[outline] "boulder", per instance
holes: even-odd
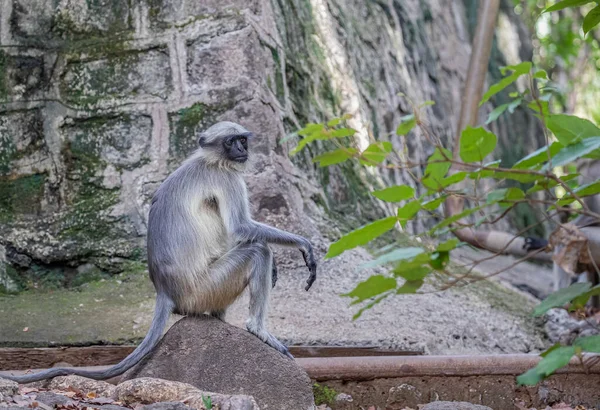
[[[15,395],[18,391],[18,385],[16,382],[6,379],[4,379],[0,377],[0,402],[4,400],[5,398],[6,397]]]
[[[294,410],[314,409],[314,400],[310,380],[306,372],[293,361],[267,345],[245,330],[207,316],[184,318],[171,327],[152,354],[148,355],[143,361],[123,375],[122,381],[143,377],[150,377],[182,382],[190,384],[201,390],[225,394],[240,394],[253,396],[261,409]]]

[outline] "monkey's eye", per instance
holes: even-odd
[[[232,145],[232,140],[226,140],[224,143],[226,147],[231,147]]]
[[[242,144],[246,144],[247,140],[247,139],[246,137],[242,137],[241,139],[240,137],[240,141]]]

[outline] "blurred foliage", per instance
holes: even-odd
[[[585,35],[583,29],[586,16],[600,12],[600,6],[597,1],[519,0],[513,0],[515,11],[529,26],[533,33],[534,54],[533,61],[537,66],[547,71],[551,81],[551,86],[555,87],[557,92],[554,104],[557,111],[571,112],[592,119],[597,123],[600,122],[600,101],[597,97],[600,92],[600,30],[597,25]]]

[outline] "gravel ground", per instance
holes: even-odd
[[[300,255],[280,260],[298,261],[292,265],[279,267],[279,281],[272,293],[269,317],[269,330],[288,344],[325,344],[330,345],[381,346],[433,354],[466,354],[536,352],[548,345],[539,324],[530,317],[535,301],[523,292],[512,290],[495,282],[483,282],[466,288],[437,293],[395,296],[366,312],[356,321],[351,320],[358,307],[349,307],[349,298],[339,297],[373,272],[356,269],[369,256],[364,250],[356,250],[320,264],[318,280],[309,292],[303,290],[308,273]],[[62,290],[47,294],[27,294],[16,297],[0,297],[0,346],[36,346],[74,344],[123,343],[143,337],[151,319],[154,292],[146,276],[137,274],[122,281],[111,280],[86,286],[77,291]],[[247,314],[248,298],[245,294],[228,312],[226,321],[242,327]],[[541,272],[539,267],[525,266],[526,270]],[[521,277],[520,270],[512,270],[511,275]]]

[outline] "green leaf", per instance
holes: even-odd
[[[571,301],[577,297],[587,292],[591,288],[591,284],[586,282],[587,283],[576,283],[566,288],[561,289],[558,291],[551,294],[535,308],[533,315],[536,316],[540,316],[544,314],[549,310],[553,308],[560,307]]]
[[[382,265],[387,263],[396,262],[400,260],[412,259],[416,256],[423,253],[425,251],[421,248],[413,247],[409,247],[407,248],[401,248],[393,250],[393,251],[380,256],[376,259],[360,265],[360,268],[370,268]]]
[[[509,103],[508,108],[509,113],[514,113],[515,109],[519,107],[521,104],[523,100],[522,98],[518,98]]]
[[[328,135],[331,138],[340,138],[344,137],[353,136],[356,132],[356,130],[349,128],[341,128],[330,131]]]
[[[424,284],[424,280],[415,280],[411,281],[406,281],[403,285],[403,286],[398,289],[396,293],[399,294],[413,294],[417,292],[420,287]]]
[[[600,335],[594,335],[592,336],[581,337],[575,340],[574,346],[579,347],[585,352],[592,353],[600,353]]]
[[[545,352],[540,353],[541,358],[545,357],[553,351],[561,347],[563,347],[562,346],[559,341],[552,346],[544,351]]]
[[[575,354],[576,348],[572,346],[562,346],[552,350],[539,362],[535,368],[531,369],[524,374],[517,377],[517,382],[521,385],[535,385],[540,381],[554,373],[557,370],[569,364],[570,360]]]
[[[554,157],[552,161],[552,166],[557,167],[565,165],[574,161],[582,157],[599,148],[600,148],[600,134],[595,137],[589,137],[581,141],[562,148]],[[541,169],[545,171],[549,168],[549,164],[547,164]]]
[[[450,256],[448,251],[443,251],[441,252],[435,252],[431,254],[430,266],[433,268],[437,270],[443,270],[446,266],[450,259]]]
[[[438,188],[437,186],[438,191],[439,189],[447,187],[462,181],[471,173],[464,171],[459,171],[445,178],[438,182]]]
[[[501,171],[503,172],[498,171],[492,176],[496,179],[505,179],[514,180],[523,183],[532,183],[538,180],[547,178],[543,175],[539,175],[526,173],[520,173],[508,171]]]
[[[303,149],[307,145],[311,142],[318,140],[323,140],[328,138],[325,132],[325,128],[323,124],[314,124],[310,123],[304,128],[298,131],[298,135],[303,136],[303,139],[299,141],[298,145],[291,151],[290,150],[290,155],[294,155]]]
[[[600,285],[598,285],[593,288],[587,292],[580,296],[574,299],[569,307],[570,312],[571,311],[579,309],[584,308],[591,297],[594,296],[600,295]]]
[[[345,251],[366,244],[375,238],[392,229],[397,222],[397,217],[389,217],[387,218],[381,219],[362,227],[347,234],[334,243],[330,245],[328,252],[324,258],[329,259],[341,254]]]
[[[583,27],[584,35],[585,35],[590,31],[597,25],[600,23],[600,5],[598,5],[589,12],[584,18],[583,23]]]
[[[565,114],[556,114],[549,116],[546,120],[546,125],[553,133],[561,144],[565,146],[575,143],[587,138],[600,136],[600,129],[590,121],[579,117]]]
[[[517,381],[518,385],[529,385],[533,386],[537,384],[543,380],[543,378],[538,372],[536,368],[533,368],[518,376],[517,377]]]
[[[486,125],[494,121],[500,117],[507,109],[508,108],[508,104],[502,104],[494,109],[489,115],[487,120],[486,121]]]
[[[441,151],[439,147],[436,147],[433,154],[428,158],[428,164],[425,170],[423,182],[429,181],[440,182],[447,173],[451,166],[451,162],[446,160],[445,158],[452,159],[452,153],[448,150],[443,147]]]
[[[367,160],[360,160],[361,164],[368,166],[373,166],[380,163],[384,161],[387,156],[392,152],[393,148],[392,144],[389,142],[377,142],[369,145],[366,150],[362,152],[362,156]]]
[[[533,77],[537,79],[548,79],[548,76],[546,71],[542,70],[537,70],[533,76]]]
[[[408,203],[402,207],[398,209],[397,216],[401,226],[405,227],[407,221],[411,219],[417,214],[420,209],[420,203],[417,199]]]
[[[541,113],[546,117],[550,116],[549,104],[548,101],[544,101],[543,99],[545,98],[549,99],[551,96],[551,94],[548,94],[541,97],[539,98],[543,100],[538,103],[537,101],[532,101],[527,104],[527,106],[535,112],[539,114],[540,114],[540,105],[541,107]]]
[[[313,158],[314,163],[318,162],[320,167],[324,167],[336,164],[341,163],[353,157],[358,151],[353,148],[348,148],[344,149],[339,149],[334,151],[328,152]]]
[[[397,282],[395,278],[388,277],[381,275],[375,275],[370,277],[366,280],[358,284],[351,292],[342,295],[342,296],[354,298],[351,304],[356,304],[390,290],[396,288]]]
[[[435,105],[435,102],[431,100],[428,100],[419,105],[419,108],[422,108],[427,106],[431,106]]]
[[[517,162],[512,168],[515,169],[527,169],[545,162],[548,160],[548,148],[549,147],[545,146],[531,153]],[[562,143],[555,142],[550,145],[550,158],[554,157],[563,147]]]
[[[424,279],[431,272],[431,268],[427,266],[423,266],[419,261],[419,264],[408,269],[403,268],[399,269],[397,268],[393,270],[395,276],[399,276],[403,278],[408,281],[415,281]]]
[[[497,136],[481,127],[476,128],[468,127],[461,133],[459,155],[464,162],[480,162],[493,151],[497,142]]]
[[[549,179],[544,179],[542,180],[538,180],[533,187],[527,190],[527,194],[529,194],[545,190],[551,189],[557,186],[559,182]],[[560,178],[563,182],[567,182],[574,179],[580,175],[577,173],[572,173],[574,174],[569,174],[561,176]]]
[[[442,196],[423,203],[422,202],[421,207],[426,210],[431,211],[432,211],[436,209],[445,201],[446,197],[447,196]]]
[[[595,0],[563,0],[545,9],[543,12],[549,12],[558,11],[567,8],[572,7],[576,7],[584,5],[593,1]]]
[[[355,320],[359,318],[366,310],[370,309],[379,303],[392,294],[392,292],[388,292],[380,296],[360,309],[359,310],[354,316],[353,314],[353,320]]]
[[[407,185],[403,185],[399,186],[395,186],[391,187],[381,190],[374,191],[372,194],[377,198],[387,202],[398,202],[409,199],[414,197],[415,192],[414,188]]]
[[[580,186],[572,191],[576,194],[576,195],[581,198],[588,196],[594,195],[600,193],[600,181],[596,181],[591,183]],[[575,197],[568,193],[556,203],[560,206],[564,206],[575,201]]]
[[[416,125],[416,120],[413,114],[407,116],[403,122],[399,125],[396,131],[396,135],[401,136],[408,134]]]
[[[447,241],[438,245],[436,249],[436,252],[445,252],[450,251],[456,248],[460,243],[461,242],[457,239],[451,239]]]
[[[511,187],[506,190],[503,200],[500,201],[500,205],[503,206],[509,206],[514,205],[514,202],[522,199],[525,198],[525,193],[520,189],[515,187]]]
[[[509,189],[505,188],[502,188],[504,189],[499,189],[489,192],[486,199],[486,203],[489,204],[496,203],[505,198],[507,190]]]
[[[484,95],[479,105],[481,106],[486,102],[493,96],[501,91],[513,83],[521,76],[525,74],[529,73],[532,67],[532,62],[524,62],[517,65],[505,67],[500,70],[504,76],[507,70],[511,70],[514,72],[512,74],[504,78],[497,83],[491,86],[487,92]]]

